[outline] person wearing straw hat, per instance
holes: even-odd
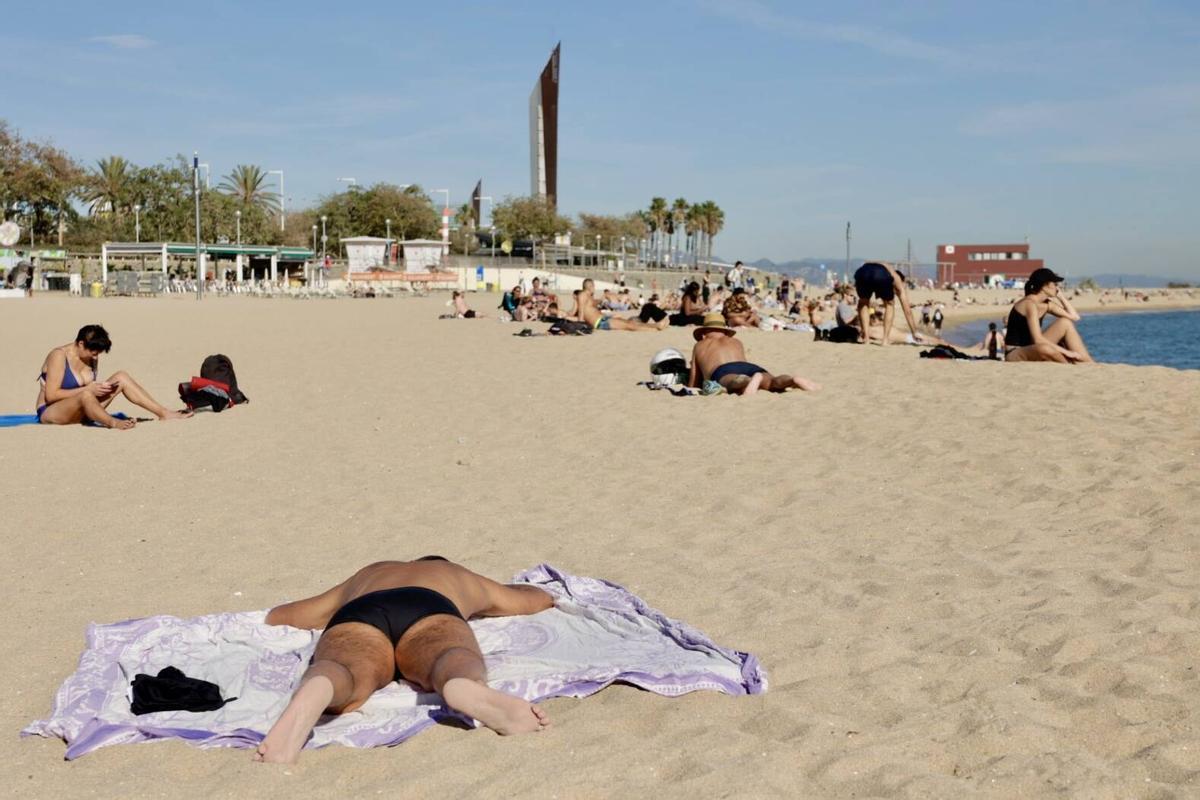
[[[806,379],[787,375],[773,375],[763,368],[746,360],[745,350],[734,329],[727,326],[721,312],[711,312],[704,315],[703,324],[692,333],[696,341],[689,376],[689,386],[700,388],[707,382],[715,382],[730,394],[751,395],[761,389],[774,392],[783,392],[790,388],[812,391],[820,389],[820,385]]]

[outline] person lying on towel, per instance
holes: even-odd
[[[749,396],[761,389],[773,392],[783,392],[790,388],[813,391],[821,389],[819,384],[798,376],[784,375],[773,375],[760,366],[746,361],[745,350],[734,329],[725,325],[725,318],[721,312],[710,312],[704,315],[703,325],[693,331],[695,343],[688,383],[690,387],[701,388],[706,380],[715,382],[731,394]]]
[[[255,761],[293,763],[322,713],[343,714],[361,707],[374,692],[402,678],[423,690],[438,692],[451,708],[473,718],[502,735],[542,731],[551,723],[539,706],[488,687],[486,670],[480,647],[466,620],[476,617],[529,615],[554,607],[552,595],[532,585],[503,585],[438,556],[427,556],[412,562],[390,561],[368,565],[343,582],[317,596],[272,608],[265,619],[268,624],[323,630],[309,666],[291,700],[256,751]]]
[[[136,381],[125,371],[114,372],[107,380],[100,381],[98,371],[99,355],[111,351],[111,341],[108,332],[101,325],[87,325],[79,330],[74,342],[52,349],[44,360],[38,380],[40,385],[36,405],[36,414],[40,423],[65,425],[89,422],[116,429],[133,428],[135,420],[117,418],[107,412],[108,406],[119,395],[124,395],[130,402],[151,412],[159,419],[191,417],[191,411],[171,411],[160,404]]]

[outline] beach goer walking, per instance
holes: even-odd
[[[287,706],[255,752],[255,761],[293,763],[322,714],[345,714],[362,706],[374,692],[394,681],[405,680],[423,690],[440,693],[447,705],[503,735],[542,731],[551,724],[540,706],[488,687],[486,669],[480,647],[467,622],[470,618],[531,615],[554,606],[551,595],[532,585],[503,585],[435,555],[412,561],[386,561],[368,565],[340,584],[314,597],[277,606],[266,615],[267,624],[322,630],[310,663]]]
[[[161,420],[191,417],[191,411],[171,411],[160,404],[136,381],[125,371],[116,372],[103,381],[98,378],[99,355],[111,351],[111,338],[101,325],[86,325],[78,331],[74,342],[53,349],[45,357],[38,380],[40,385],[36,403],[36,413],[40,423],[65,425],[92,422],[111,428],[124,430],[134,427],[135,420],[117,418],[108,413],[107,408],[118,395],[124,395],[129,401],[153,414]]]
[[[932,319],[934,330],[936,335],[940,336],[944,320],[944,306],[940,302],[935,308],[932,315]]]
[[[1080,320],[1081,316],[1059,288],[1064,279],[1048,268],[1039,268],[1032,273],[1025,283],[1025,296],[1014,304],[1008,315],[1005,344],[1005,361],[1051,361],[1059,363],[1085,363],[1093,361],[1074,323]],[[1057,317],[1044,331],[1041,326],[1042,319],[1047,314]]]
[[[752,395],[761,388],[773,392],[783,392],[790,388],[812,391],[820,389],[820,385],[801,377],[788,375],[773,375],[764,368],[746,361],[745,351],[741,341],[735,338],[736,330],[725,325],[723,315],[717,311],[705,315],[704,324],[693,332],[695,343],[689,375],[689,386],[701,388],[706,380],[716,382],[730,394]]]
[[[862,265],[854,274],[855,286],[858,297],[858,306],[860,341],[866,343],[870,341],[869,333],[870,325],[870,305],[872,297],[876,297],[884,303],[883,333],[881,343],[884,347],[890,343],[896,297],[899,296],[900,304],[914,340],[920,342],[921,338],[910,307],[904,275],[885,262],[869,262]]]

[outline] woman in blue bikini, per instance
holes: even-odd
[[[134,426],[135,420],[117,418],[108,413],[107,406],[121,393],[131,402],[151,412],[159,419],[190,417],[191,413],[170,411],[158,403],[131,377],[123,371],[114,374],[104,381],[98,381],[98,356],[111,350],[111,341],[105,329],[98,325],[87,325],[80,329],[74,342],[54,349],[46,356],[39,378],[40,387],[37,400],[37,417],[42,424],[75,424],[90,422],[116,429],[128,429]]]

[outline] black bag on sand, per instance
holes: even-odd
[[[229,399],[233,401],[230,405],[236,405],[240,403],[249,403],[250,399],[238,389],[237,375],[233,373],[233,362],[229,360],[229,356],[224,356],[219,353],[204,359],[204,363],[200,365],[200,377],[212,381],[217,381],[229,387]]]
[[[578,321],[562,319],[552,325],[547,332],[552,335],[584,335],[591,334],[593,329],[591,325],[583,321]]]
[[[137,674],[132,682],[131,712],[136,715],[164,711],[184,710],[198,712],[215,710],[238,698],[222,699],[220,689],[215,683],[189,677],[173,666],[168,666],[155,675]]]

